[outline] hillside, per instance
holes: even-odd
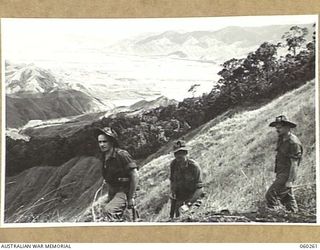
[[[70,136],[80,130],[89,125],[94,121],[99,121],[104,117],[108,117],[120,113],[132,116],[137,115],[151,109],[154,109],[160,107],[168,107],[166,106],[177,104],[176,100],[172,100],[162,96],[159,97],[151,101],[143,100],[139,101],[129,106],[122,106],[111,109],[106,112],[95,112],[62,119],[44,121],[32,122],[28,124],[21,128],[21,134],[34,137],[53,137],[59,135],[65,137]]]
[[[257,213],[263,206],[264,195],[273,178],[274,151],[277,135],[268,125],[277,115],[284,114],[297,123],[298,127],[294,132],[301,140],[304,146],[304,155],[302,163],[298,171],[298,175],[296,195],[299,206],[311,218],[308,222],[315,221],[316,196],[315,179],[315,119],[314,80],[297,89],[291,91],[260,108],[248,111],[242,111],[233,115],[226,113],[205,124],[185,137],[191,147],[190,157],[197,160],[203,169],[206,195],[203,205],[193,214],[181,220],[190,221],[212,221],[210,216],[224,209],[232,213]],[[91,205],[95,192],[101,184],[99,164],[95,157],[75,157],[59,167],[36,167],[23,171],[19,175],[6,178],[6,222],[21,222],[58,221],[62,222],[83,221],[92,221]],[[140,174],[140,190],[137,195],[138,208],[143,221],[152,221],[159,222],[168,220],[169,205],[168,201],[169,187],[168,175],[169,171],[168,166],[173,157],[170,153],[165,153],[141,166]],[[96,209],[101,209],[102,204],[106,197],[102,195],[96,204]],[[290,222],[307,222],[306,218],[299,216]]]
[[[316,188],[314,184],[316,179],[315,145],[315,103],[314,80],[296,90],[290,92],[273,101],[260,109],[240,113],[213,126],[209,125],[215,123],[215,119],[203,126],[199,133],[190,139],[188,143],[191,147],[190,157],[197,160],[203,169],[203,177],[206,184],[206,197],[204,203],[192,220],[197,221],[206,221],[203,215],[207,212],[217,212],[224,210],[242,212],[257,211],[264,199],[264,194],[274,178],[273,170],[277,135],[268,125],[277,115],[284,114],[297,123],[298,127],[294,132],[301,140],[304,146],[304,156],[298,172],[298,178],[295,184],[302,187],[296,188],[297,200],[301,208],[315,215],[316,203]],[[142,168],[140,173],[143,178],[140,184],[142,188],[139,194],[139,207],[142,217],[148,221],[165,221],[168,217],[169,210],[168,195],[169,189],[168,172],[169,161],[173,158],[171,154],[166,154],[148,163]]]
[[[32,64],[26,65],[17,65],[11,64],[7,62],[5,70],[6,94],[24,93],[45,93],[60,89],[68,89],[68,85],[55,77],[51,71],[40,68]]]
[[[103,108],[108,109],[105,105],[82,92],[75,90],[55,90],[55,91],[47,93],[25,95],[21,96],[6,96],[6,128],[16,128],[21,127],[31,120],[46,120],[50,119],[83,114],[83,113],[97,111]]]
[[[89,90],[80,83],[71,83],[66,81],[50,70],[35,66],[34,64],[13,64],[7,61],[5,64],[5,81],[6,103],[6,128],[20,128],[31,120],[45,120],[70,116],[78,115],[89,112],[95,112],[109,109],[114,106],[107,102],[104,103],[97,98],[91,95]]]
[[[6,176],[14,176],[27,169],[36,166],[58,166],[77,156],[91,156],[95,155],[97,148],[96,138],[93,137],[92,130],[97,127],[111,126],[118,132],[121,145],[132,154],[135,159],[142,159],[158,150],[160,146],[164,144],[172,138],[177,138],[191,128],[188,124],[181,122],[166,115],[160,119],[158,117],[162,110],[167,108],[162,106],[154,108],[157,105],[163,105],[170,104],[171,109],[176,107],[176,102],[167,100],[166,98],[159,98],[153,101],[141,102],[133,107],[127,107],[117,108],[111,112],[90,113],[83,115],[72,117],[42,121],[43,120],[32,120],[20,130],[15,129],[7,129],[6,134]]]
[[[14,177],[10,177],[6,179],[5,205],[5,221],[10,222],[37,222],[39,219],[44,220],[59,221],[65,217],[70,219],[76,214],[80,213],[83,208],[89,205],[95,192],[101,184],[100,177],[100,166],[97,158],[89,157],[76,157],[65,163],[59,167],[51,167],[47,166],[39,167],[35,167],[27,170]]]

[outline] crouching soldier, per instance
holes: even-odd
[[[99,128],[94,131],[95,137],[98,141],[101,152],[102,168],[102,174],[105,182],[108,186],[108,200],[106,206],[103,208],[105,215],[104,221],[117,221],[121,220],[124,212],[127,207],[132,209],[135,205],[134,200],[134,194],[136,190],[138,182],[138,177],[137,166],[130,154],[126,151],[118,148],[117,134],[113,129],[106,127],[101,129]]]
[[[285,206],[288,211],[296,212],[298,209],[297,203],[295,199],[294,194],[292,189],[294,180],[296,179],[296,171],[298,166],[299,166],[303,151],[300,140],[291,132],[292,127],[293,129],[297,125],[287,120],[285,116],[282,115],[277,117],[275,121],[268,125],[272,127],[275,127],[278,134],[277,152],[276,156],[275,167],[276,178],[275,180],[268,190],[266,194],[266,199],[268,208],[273,209],[277,207],[279,201]]]
[[[170,167],[170,173],[171,203],[170,219],[172,220],[174,216],[179,217],[180,215],[180,211],[186,211],[194,203],[200,198],[204,196],[203,188],[203,184],[201,178],[201,170],[198,164],[193,160],[188,158],[188,149],[184,141],[179,140],[175,143],[173,147],[173,151],[175,159],[171,162]]]

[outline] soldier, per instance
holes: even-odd
[[[297,137],[291,131],[291,129],[296,127],[296,124],[287,120],[285,116],[282,115],[277,117],[275,121],[269,124],[270,127],[275,127],[278,134],[277,152],[276,156],[275,167],[276,178],[275,180],[268,190],[266,194],[266,199],[268,208],[274,209],[278,204],[279,200],[286,208],[286,210],[293,212],[297,212],[298,208],[297,203],[295,199],[294,194],[292,189],[294,180],[296,179],[296,170],[300,163],[303,151],[301,143]]]
[[[188,158],[188,149],[184,141],[179,140],[175,143],[173,147],[173,151],[175,158],[170,165],[170,173],[171,203],[170,219],[172,220],[174,216],[179,217],[180,215],[180,210],[184,211],[186,210],[201,197],[204,195],[203,190],[203,184],[201,178],[201,170],[198,164],[193,160]]]
[[[117,134],[113,129],[106,127],[101,129],[99,128],[94,131],[95,137],[98,141],[100,149],[102,153],[102,174],[104,179],[104,183],[108,185],[108,200],[106,206],[103,208],[106,215],[105,220],[108,221],[118,221],[121,219],[126,208],[134,208],[134,196],[138,183],[138,178],[137,166],[128,152],[118,148]]]

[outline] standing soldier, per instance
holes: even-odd
[[[296,179],[296,170],[300,163],[303,151],[301,143],[297,137],[291,131],[291,129],[296,127],[297,125],[287,120],[285,116],[282,115],[277,117],[275,121],[269,124],[270,127],[275,127],[278,134],[277,152],[276,156],[275,167],[276,179],[267,191],[266,195],[267,207],[273,209],[278,205],[278,199],[285,206],[287,210],[293,212],[297,212],[298,208],[297,203],[295,199],[294,194],[292,189],[294,180]]]
[[[173,147],[173,151],[175,158],[170,165],[170,177],[171,199],[171,204],[170,219],[172,220],[174,216],[178,217],[180,214],[180,210],[186,210],[203,195],[203,184],[201,178],[201,170],[198,164],[193,160],[188,158],[188,149],[184,141],[179,140],[175,143]]]
[[[99,146],[102,153],[102,174],[105,182],[108,186],[108,200],[106,206],[103,208],[106,215],[105,220],[108,221],[119,221],[122,217],[124,212],[127,207],[133,209],[134,207],[134,194],[136,190],[138,182],[138,177],[137,166],[128,152],[118,148],[117,134],[114,130],[108,127],[106,127],[101,129],[99,128],[94,131],[95,137],[98,141]]]

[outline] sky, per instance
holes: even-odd
[[[84,49],[99,49],[115,43],[120,40],[140,35],[146,33],[160,33],[169,30],[174,30],[184,32],[199,30],[207,30],[214,31],[229,26],[244,26],[242,27],[257,26],[312,23],[317,19],[317,15],[293,15],[289,16],[225,17],[180,18],[147,18],[125,19],[57,19],[51,18],[43,19],[39,18],[27,19],[12,18],[1,20],[2,52],[5,59],[14,60],[27,60],[33,58],[44,58],[48,57],[59,60],[57,53],[65,51],[79,53]]]

